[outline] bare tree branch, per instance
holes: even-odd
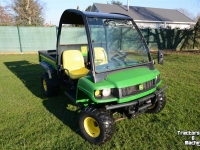
[[[13,20],[11,14],[8,13],[7,7],[4,7],[0,5],[0,25],[13,25]]]
[[[111,4],[116,5],[122,5],[122,2],[121,2],[117,0],[111,0]]]
[[[178,8],[180,9],[176,9],[183,14],[191,19],[195,18],[194,17],[194,15],[186,9],[182,8]]]
[[[29,0],[27,0],[28,2],[26,9],[27,10],[28,10],[29,4]]]
[[[16,26],[17,25],[21,25],[25,26],[30,25],[36,26],[43,25],[44,23],[44,14],[45,4],[40,1],[42,0],[12,0],[11,7],[14,12],[14,17]]]

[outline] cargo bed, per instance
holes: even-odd
[[[56,70],[57,70],[56,59],[56,50],[49,50],[45,51],[38,51],[39,55],[39,62],[45,62],[49,64]]]

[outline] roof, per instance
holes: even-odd
[[[109,18],[124,19],[128,20],[132,20],[132,18],[126,15],[122,14],[113,14],[105,13],[89,12],[83,12],[79,10],[73,9],[68,9],[64,11],[60,19],[60,24],[64,23],[69,24],[83,24],[83,20],[82,17],[96,17]]]
[[[82,12],[88,17],[98,17],[102,18],[100,17],[105,18],[111,18],[126,19],[131,19],[131,20],[133,19],[129,16],[122,14],[112,14],[106,13],[100,12],[102,13],[92,12]]]
[[[95,3],[94,4],[91,10],[92,12],[94,5],[98,10],[98,11],[106,13],[114,13],[112,12],[124,14],[128,15],[133,18],[134,21],[150,21],[155,22],[153,21],[160,22],[184,22],[195,23],[194,21],[175,9],[169,9],[155,8],[143,7],[133,6],[129,6],[129,11],[127,11],[127,5],[121,6],[109,4],[105,4]]]

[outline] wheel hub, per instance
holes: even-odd
[[[43,78],[43,87],[45,91],[47,91],[47,87],[46,82]]]
[[[94,118],[90,117],[86,117],[84,120],[84,126],[85,130],[87,133],[89,135],[94,138],[98,137],[100,134],[100,128],[97,122]]]

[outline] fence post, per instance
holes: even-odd
[[[147,38],[148,36],[147,43],[148,48],[149,46],[149,40],[150,32],[150,28],[148,28],[148,34]]]
[[[196,36],[196,27],[194,27],[194,33],[193,46],[193,50],[195,46]]]
[[[171,40],[170,38],[171,42],[170,40],[171,44],[171,50],[175,50],[175,52],[177,47],[175,47],[175,44],[173,40],[174,38],[174,33],[175,29],[172,29],[171,32]]]
[[[58,34],[58,27],[56,25],[56,38]]]
[[[20,34],[19,27],[18,25],[17,27],[19,40],[20,48],[21,55],[22,53],[22,47]]]

